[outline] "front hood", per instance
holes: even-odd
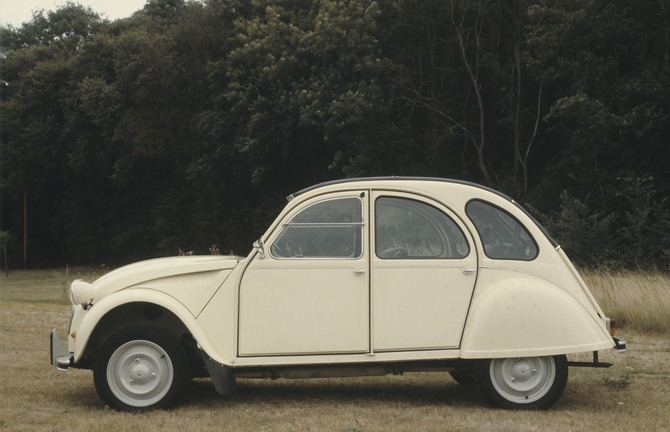
[[[143,261],[128,265],[113,271],[98,279],[91,284],[93,301],[97,301],[111,293],[158,279],[181,275],[206,272],[229,270],[233,269],[242,258],[237,256],[179,256],[181,257],[162,258]],[[84,282],[75,281],[75,284]]]

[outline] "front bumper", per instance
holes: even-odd
[[[51,360],[50,358],[51,365],[55,366],[58,370],[63,371],[67,371],[71,365],[73,358],[73,354],[66,349],[61,342],[55,329],[54,329],[50,336],[50,350]]]

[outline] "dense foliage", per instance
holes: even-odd
[[[142,258],[176,254],[179,249],[207,253],[212,244],[243,255],[284,204],[284,195],[320,181],[353,176],[392,175],[437,176],[475,181],[503,191],[528,206],[578,263],[668,268],[670,260],[670,173],[670,5],[667,0],[377,0],[203,0],[148,0],[144,8],[127,19],[108,22],[84,7],[69,2],[56,11],[36,13],[30,23],[1,30],[2,176],[2,240],[15,267],[22,263],[25,203],[28,266],[104,263],[114,265]]]

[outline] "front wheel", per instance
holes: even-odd
[[[104,343],[97,357],[94,369],[94,380],[97,391],[102,400],[112,407],[126,411],[137,411],[168,407],[174,404],[183,392],[188,379],[188,362],[185,352],[177,340],[168,332],[150,327],[134,327],[121,330]]]
[[[563,392],[567,382],[568,372],[567,358],[564,354],[555,356],[482,360],[475,365],[475,379],[477,386],[485,399],[495,407],[510,409],[547,409],[555,403]]]

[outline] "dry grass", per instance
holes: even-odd
[[[641,272],[590,270],[584,273],[586,282],[603,310],[607,315],[617,320],[617,326],[622,329],[628,328],[648,332],[670,332],[670,275],[657,272]]]
[[[433,373],[372,378],[262,381],[240,380],[241,395],[231,398],[218,397],[209,380],[194,380],[179,406],[172,411],[131,414],[115,412],[105,407],[95,392],[90,371],[71,370],[66,373],[58,372],[48,364],[48,333],[56,327],[62,334],[69,321],[69,307],[62,297],[62,288],[58,277],[51,272],[17,272],[0,282],[0,429],[15,431],[171,431],[175,430],[222,431],[409,431],[588,431],[597,430],[620,431],[670,431],[670,332],[658,331],[648,333],[634,330],[636,321],[628,322],[629,328],[619,333],[629,342],[629,350],[625,355],[610,351],[601,352],[601,360],[614,362],[616,366],[604,370],[572,368],[568,385],[563,396],[551,410],[544,412],[517,412],[489,409],[474,388],[458,386],[447,374]]]

